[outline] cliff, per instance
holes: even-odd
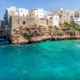
[[[60,27],[50,27],[52,26],[48,27],[39,26],[39,27],[34,26],[26,27],[22,27],[15,29],[11,30],[9,37],[9,41],[10,40],[12,44],[21,44],[32,43],[41,41],[46,40],[56,40],[71,39],[80,39],[80,33],[77,29],[76,31],[73,27],[68,27],[65,25],[60,25]]]

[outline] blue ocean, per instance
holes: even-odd
[[[0,45],[0,80],[80,80],[80,40],[63,40],[61,41],[45,41],[37,43],[32,44],[20,45]]]

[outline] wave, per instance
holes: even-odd
[[[80,47],[80,45],[75,45],[78,47]]]

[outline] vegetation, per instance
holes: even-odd
[[[76,24],[74,23],[70,24],[67,22],[64,23],[67,27],[71,27],[78,31],[80,31],[80,28],[76,27]]]

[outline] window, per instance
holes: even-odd
[[[25,21],[23,21],[24,26],[25,25]]]
[[[62,18],[61,14],[59,17]]]

